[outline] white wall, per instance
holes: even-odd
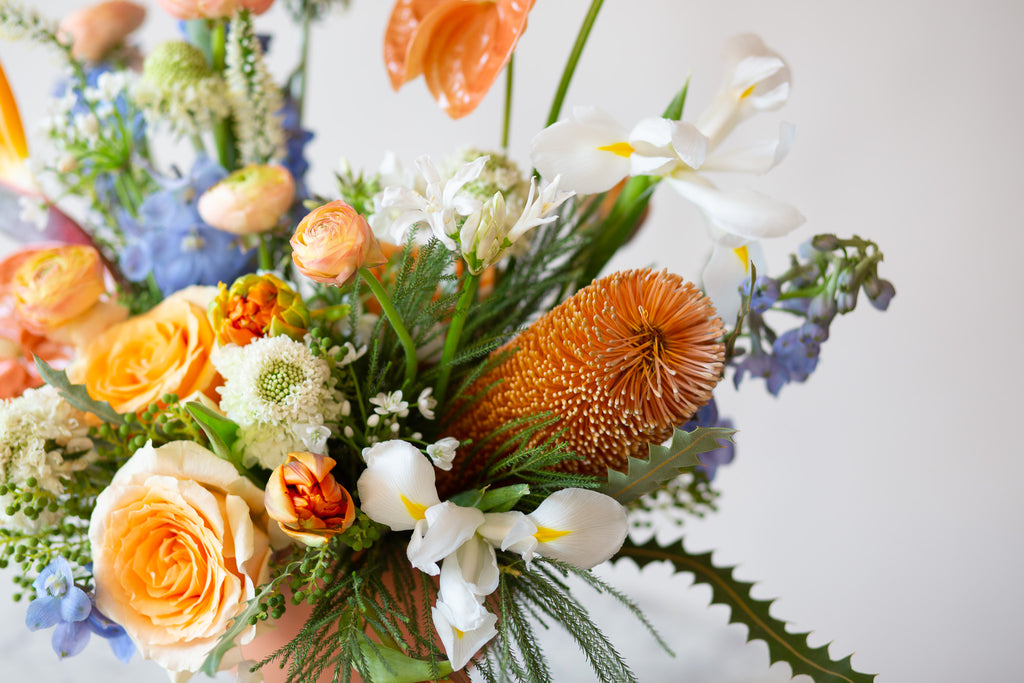
[[[1016,266],[1024,244],[1020,162],[1024,148],[1020,35],[1024,5],[1012,1],[756,0],[606,2],[566,104],[599,104],[627,124],[660,111],[688,73],[694,75],[688,112],[692,118],[708,101],[720,81],[719,46],[730,34],[754,30],[789,60],[794,74],[793,97],[782,113],[748,123],[753,136],[771,134],[781,118],[798,124],[797,144],[790,158],[756,187],[795,204],[809,217],[801,236],[817,232],[858,233],[878,239],[887,255],[883,270],[900,292],[886,315],[868,308],[835,324],[818,371],[807,385],[787,387],[777,401],[757,386],[720,389],[720,406],[740,427],[738,461],[720,473],[721,512],[687,527],[688,548],[717,548],[720,562],[741,565],[740,578],[761,581],[757,596],[782,596],[772,611],[842,657],[853,650],[856,668],[881,674],[879,681],[1011,681],[1021,670],[1022,552],[1022,450],[1010,433],[1019,418],[1024,327]],[[380,58],[380,41],[390,2],[355,0],[351,13],[335,16],[314,35],[311,110],[315,129],[313,187],[331,193],[331,169],[340,155],[371,169],[387,148],[410,160],[423,151],[442,155],[458,144],[497,145],[501,96],[497,89],[473,115],[454,123],[433,107],[421,80],[392,94]],[[596,606],[595,613],[615,633],[643,681],[787,681],[787,666],[769,667],[764,645],[741,646],[745,629],[727,625],[724,608],[706,609],[709,593],[653,567],[642,574],[628,567],[602,572],[638,599],[680,655],[669,661],[629,623]],[[587,4],[584,0],[538,1],[518,56],[512,152],[526,165],[528,140],[542,124],[561,68]],[[0,602],[0,647],[5,679],[162,681],[160,670],[145,662],[122,668],[98,642],[76,661],[57,663],[45,634],[30,634],[22,628],[24,605]],[[708,247],[697,213],[667,191],[657,195],[650,223],[614,264],[628,267],[656,262],[694,277]],[[37,116],[54,69],[42,50],[4,43],[0,55],[29,123]],[[560,681],[588,680],[584,662],[561,652],[562,641],[551,637]],[[141,37],[150,45],[170,29],[152,0],[153,10]],[[279,36],[275,64],[282,76],[294,53],[294,38]],[[263,31],[283,25],[283,12],[257,20]],[[50,0],[41,4],[57,14],[80,3]],[[775,266],[800,238],[777,245]]]

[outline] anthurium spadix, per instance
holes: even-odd
[[[608,559],[619,550],[626,537],[627,525],[625,510],[617,501],[607,495],[585,489],[567,488],[553,493],[532,512],[526,515],[518,512],[487,514],[485,523],[477,530],[480,535],[499,548],[519,553],[529,562],[536,554],[564,562],[583,569],[589,569]]]

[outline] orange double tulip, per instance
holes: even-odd
[[[536,0],[398,0],[393,9],[385,36],[385,62],[394,90],[422,74],[431,93],[443,110],[453,118],[461,118],[476,108],[511,57],[520,36],[526,27],[527,17]]]

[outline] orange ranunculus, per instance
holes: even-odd
[[[385,36],[385,63],[394,89],[422,74],[433,97],[452,118],[459,118],[470,113],[477,107],[509,60],[520,36],[526,27],[527,17],[535,0],[398,0],[393,8]]]
[[[57,327],[82,314],[94,306],[105,292],[103,269],[99,254],[94,248],[80,245],[65,245],[36,251],[23,261],[17,269],[11,282],[11,291],[15,298],[16,310],[24,321],[38,330],[47,330]]]
[[[58,31],[62,38],[70,39],[72,46],[72,54],[75,58],[96,61],[102,60],[112,48],[123,42],[127,36],[141,26],[146,16],[146,8],[129,0],[108,0],[83,8],[66,16],[60,23]]]
[[[85,384],[89,394],[95,399],[107,401],[119,413],[136,412],[161,399],[165,393],[174,393],[183,399],[199,391],[215,401],[219,377],[209,357],[215,343],[215,336],[203,306],[175,294],[147,313],[129,319],[108,329],[90,344],[68,371],[73,381]]]
[[[134,453],[97,497],[89,526],[97,606],[126,630],[144,658],[154,660],[172,673],[172,680],[184,680],[173,672],[196,672],[262,583],[268,581],[271,552],[262,491],[227,462],[192,441],[175,441],[155,449],[150,443]],[[238,640],[242,645],[253,638],[255,626],[242,631]]]
[[[291,206],[295,193],[294,179],[288,169],[276,164],[252,164],[234,172],[210,188],[200,197],[197,207],[200,215],[206,223],[215,228],[238,235],[262,233],[276,226]]]
[[[265,492],[265,504],[269,517],[278,523],[286,534],[307,545],[316,547],[324,545],[332,537],[343,532],[351,526],[355,518],[355,508],[351,497],[347,490],[338,484],[331,473],[335,463],[331,457],[305,452],[288,454],[286,462],[274,469],[267,484]]]
[[[365,218],[344,202],[336,200],[315,209],[300,221],[290,242],[293,249],[293,262],[302,274],[318,282],[340,286],[348,282],[356,273],[360,267],[371,267],[387,262]]]
[[[274,0],[157,0],[157,4],[164,10],[176,18],[184,20],[201,19],[213,19],[229,17],[239,10],[246,9],[257,15],[264,13],[273,4]]]
[[[242,275],[229,288],[221,282],[217,296],[210,306],[210,317],[219,343],[243,346],[258,338],[284,334],[297,341],[302,339],[311,323],[309,312],[301,298],[291,287],[270,273]]]

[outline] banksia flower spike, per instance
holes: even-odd
[[[494,385],[485,396],[457,416],[446,432],[461,440],[472,438],[476,444],[512,421],[546,412],[559,420],[531,437],[531,446],[561,431],[559,439],[583,459],[562,461],[559,470],[606,476],[606,467],[623,470],[628,456],[645,455],[648,443],[660,443],[710,399],[712,391],[721,376],[724,348],[720,340],[725,330],[709,299],[692,284],[669,272],[646,269],[620,272],[593,282],[530,326],[505,348],[516,352],[477,382],[469,393]],[[477,473],[500,443],[500,439],[490,439],[477,451],[462,477]]]

